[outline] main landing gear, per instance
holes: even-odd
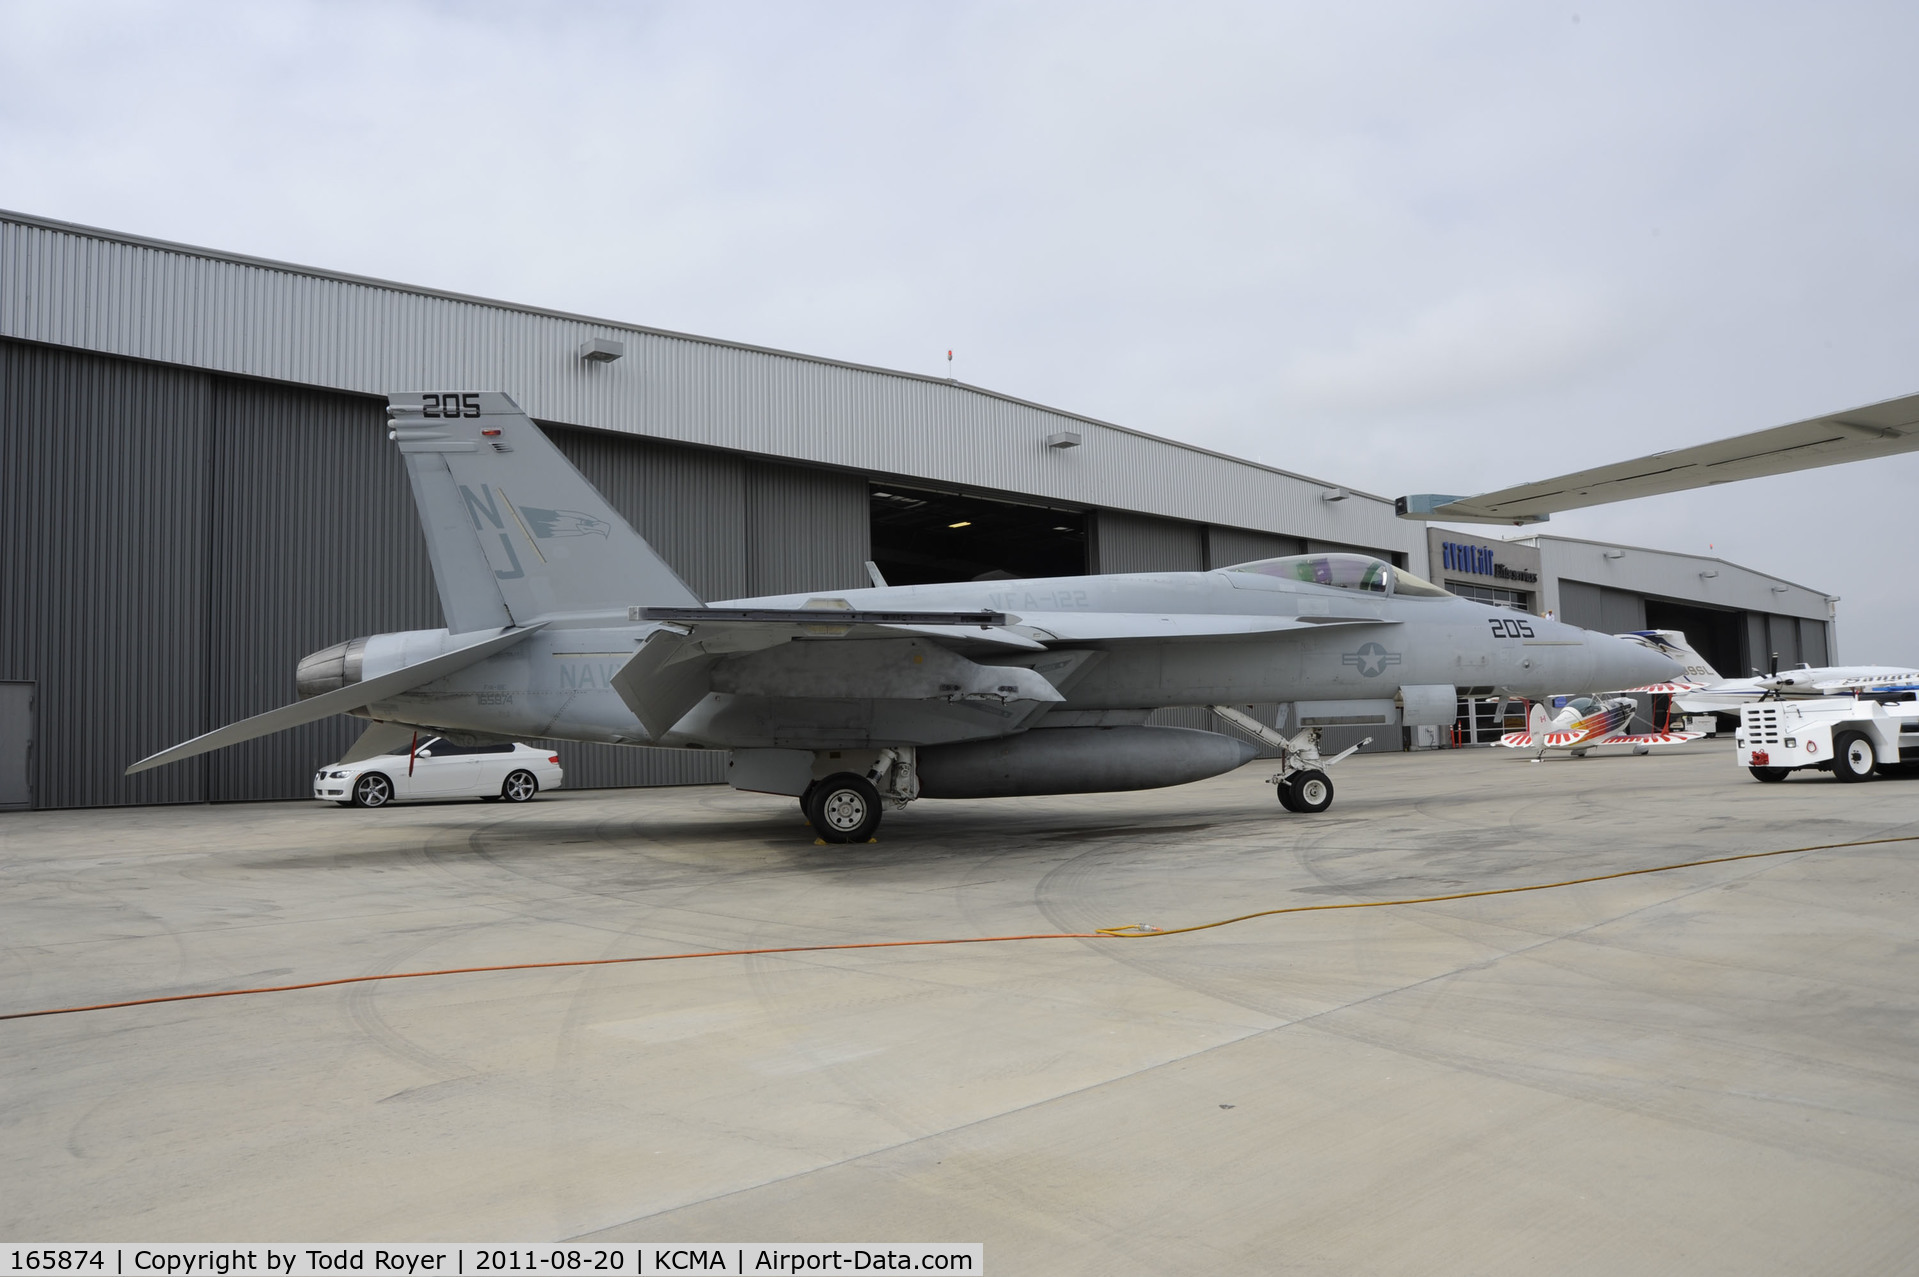
[[[1331,806],[1335,788],[1325,771],[1372,741],[1370,737],[1333,756],[1322,756],[1319,750],[1320,731],[1317,727],[1306,728],[1290,738],[1235,708],[1215,705],[1212,712],[1281,752],[1281,769],[1267,782],[1276,785],[1278,800],[1287,811],[1305,814],[1322,812]]]
[[[914,747],[908,746],[882,749],[872,768],[864,775],[851,772],[840,772],[812,782],[799,798],[802,813],[823,843],[865,843],[873,841],[881,818],[884,801],[890,800],[902,808],[919,793]]]

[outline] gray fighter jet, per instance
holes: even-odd
[[[308,657],[298,665],[299,702],[215,731],[133,764],[136,772],[342,712],[374,720],[350,759],[382,752],[419,730],[470,743],[532,737],[728,751],[728,779],[736,788],[797,796],[819,836],[832,843],[870,839],[886,801],[1148,789],[1215,776],[1248,762],[1258,750],[1238,735],[1146,724],[1157,708],[1203,706],[1280,751],[1279,799],[1290,811],[1324,811],[1333,794],[1317,744],[1321,725],[1452,723],[1460,691],[1532,697],[1681,678],[1678,664],[1641,644],[1458,598],[1377,558],[1335,553],[1276,558],[1208,572],[1111,575],[873,588],[703,603],[503,393],[393,395],[390,436],[404,454],[448,628],[356,638]],[[1273,701],[1296,706],[1290,737],[1244,713],[1246,706]]]

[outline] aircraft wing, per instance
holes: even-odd
[[[1607,503],[1919,450],[1919,394],[1694,446],[1659,453],[1469,497],[1425,493],[1397,498],[1398,515],[1406,519],[1521,524],[1540,522],[1553,513]]]
[[[1600,744],[1658,745],[1681,743],[1703,737],[1704,733],[1683,731],[1640,734],[1625,734],[1608,737],[1595,743]]]
[[[1632,688],[1620,689],[1622,693],[1629,694],[1637,693],[1642,694],[1677,695],[1698,690],[1705,684],[1685,682],[1660,682]]]
[[[875,611],[829,607],[785,609],[677,607],[629,607],[629,620],[664,623],[691,637],[701,650],[711,655],[755,650],[800,638],[879,638],[919,635],[956,645],[974,645],[1022,650],[1043,650],[1046,645],[1011,629],[1020,619],[996,612]]]
[[[1544,733],[1543,740],[1530,731],[1523,731],[1503,734],[1497,744],[1513,748],[1528,748],[1543,744],[1547,747],[1557,747],[1573,744],[1579,740],[1581,734],[1576,732],[1559,731]]]
[[[1053,642],[1071,643],[1204,638],[1224,638],[1304,634],[1334,626],[1369,625],[1396,625],[1402,622],[1371,616],[1330,616],[1288,617],[1248,615],[1070,612],[1022,613],[1017,621],[1021,630]]]

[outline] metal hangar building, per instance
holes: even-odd
[[[388,391],[499,389],[511,394],[704,599],[866,585],[869,559],[894,583],[1091,572],[1187,571],[1318,549],[1357,549],[1440,580],[1425,528],[1396,519],[1391,500],[960,383],[337,273],[0,212],[0,512],[9,553],[0,558],[0,758],[22,757],[26,802],[36,808],[304,797],[312,766],[342,753],[358,727],[337,718],[127,779],[124,766],[156,749],[292,700],[299,657],[356,635],[442,624],[401,460],[385,436]],[[720,780],[720,754],[566,744],[569,786],[680,784]],[[1208,726],[1203,710],[1163,716]]]

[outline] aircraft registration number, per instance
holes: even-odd
[[[1488,618],[1492,633],[1495,637],[1528,638],[1534,637],[1534,632],[1528,621],[1514,618]]]

